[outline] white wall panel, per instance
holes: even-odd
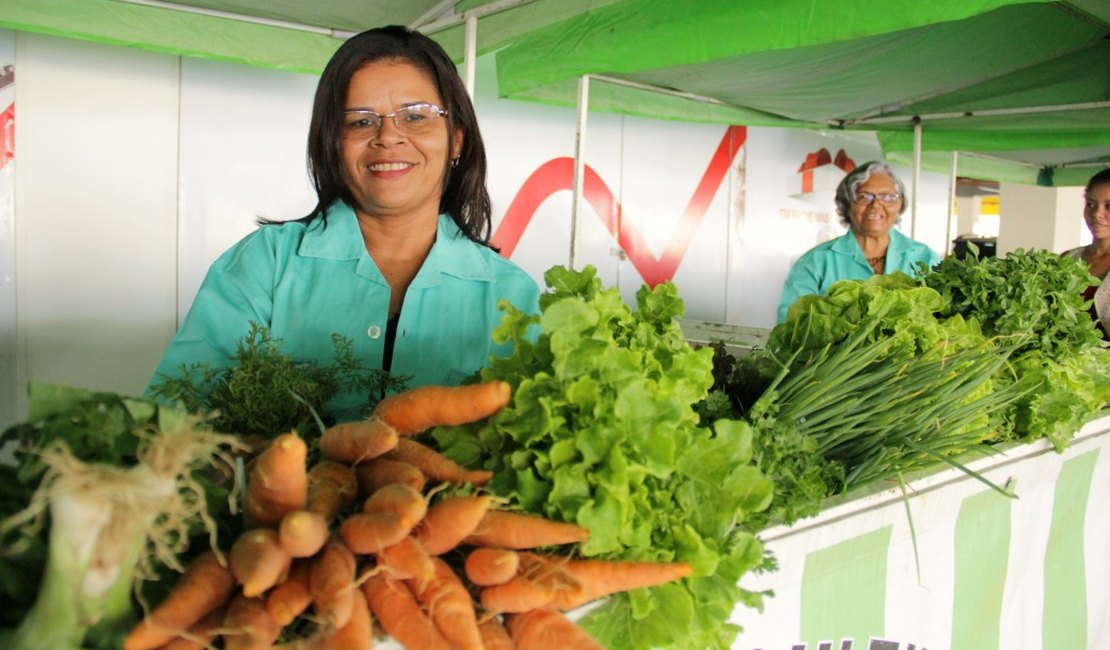
[[[14,101],[15,33],[7,30],[0,30],[0,430],[17,421],[17,407],[20,391],[17,378],[23,371],[17,369],[21,360],[17,353],[16,282],[15,256],[16,252],[14,217],[14,158],[10,157],[14,144]]]
[[[16,34],[18,120],[15,141],[20,160],[15,173],[19,335],[28,373],[19,380],[61,383],[135,394],[143,389],[174,328],[174,308],[178,101],[178,57],[23,33]]]
[[[181,60],[180,231],[178,297],[178,322],[184,317],[207,270],[218,255],[255,228],[258,217],[285,220],[303,217],[317,202],[306,172],[306,140],[317,77],[226,63],[187,58]]]

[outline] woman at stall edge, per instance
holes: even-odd
[[[1098,282],[1089,287],[1084,295],[1085,299],[1091,300],[1091,315],[1099,327],[1104,338],[1110,339],[1110,283],[1107,278],[1110,267],[1110,168],[1097,172],[1086,184],[1084,199],[1084,219],[1093,239],[1090,244],[1065,251],[1064,255],[1083,261]]]
[[[785,280],[776,321],[780,323],[786,319],[789,308],[797,299],[805,295],[824,295],[835,281],[847,279],[863,280],[873,275],[902,271],[912,275],[916,273],[920,262],[930,267],[940,262],[940,256],[929,247],[902,234],[892,227],[898,224],[906,208],[905,187],[889,165],[880,161],[869,161],[856,167],[845,176],[837,187],[835,198],[836,211],[848,232],[837,238],[817,245],[806,252],[793,264]]]
[[[530,275],[490,247],[491,209],[486,183],[486,156],[471,99],[449,56],[432,39],[402,26],[371,29],[345,40],[326,66],[316,89],[308,137],[308,169],[318,200],[310,214],[291,222],[260,221],[260,226],[221,255],[210,267],[188,313],[161,360],[149,386],[180,373],[189,363],[225,368],[253,322],[268,328],[284,353],[299,361],[328,364],[334,361],[333,333],[352,340],[354,357],[369,368],[379,368],[410,379],[406,387],[457,384],[486,364],[491,355],[506,356],[511,344],[495,344],[490,336],[504,315],[498,306],[502,298],[528,314],[538,311],[539,288]],[[364,417],[366,395],[340,394],[328,406],[339,420]]]

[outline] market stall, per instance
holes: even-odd
[[[1104,515],[1103,496],[1110,487],[1110,415],[1088,422],[1062,455],[1044,441],[1007,448],[970,462],[968,466],[996,484],[1012,486],[1017,498],[1005,498],[959,470],[944,469],[907,482],[905,493],[897,487],[875,486],[830,503],[819,515],[791,526],[768,529],[761,536],[779,562],[778,571],[744,578],[746,588],[773,591],[760,614],[741,606],[732,617],[744,630],[733,645],[734,650],[865,649],[873,650],[938,649],[956,650],[1062,648],[1094,648],[1108,638],[1106,577],[1110,568],[1110,529]]]

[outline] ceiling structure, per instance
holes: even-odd
[[[401,2],[351,0],[6,0],[0,7],[0,27],[317,74],[343,39],[363,29],[384,24],[404,24],[430,34],[461,64],[480,54],[496,53],[499,95],[508,99],[576,106],[583,83],[588,84],[588,109],[665,119],[819,129],[874,130],[888,159],[972,178],[1058,185],[1079,185],[1100,167],[1110,166],[1110,0],[932,0],[925,2],[790,0],[408,0]]]

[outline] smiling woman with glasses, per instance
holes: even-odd
[[[151,385],[180,376],[184,365],[203,363],[214,369],[226,367],[253,322],[266,327],[298,363],[329,365],[335,360],[334,334],[352,342],[349,353],[364,368],[381,369],[408,382],[403,387],[458,384],[471,377],[492,358],[510,356],[512,343],[494,343],[492,334],[503,318],[502,300],[527,314],[538,312],[539,287],[533,278],[490,246],[491,208],[486,183],[486,156],[472,101],[449,55],[431,38],[398,25],[364,31],[343,43],[326,66],[317,85],[307,139],[308,169],[318,202],[307,216],[285,222],[267,220],[214,262],[181,327],[162,360]],[[375,399],[352,389],[329,402],[326,416],[336,421],[362,419]]]
[[[879,161],[872,161],[860,165],[848,173],[838,186],[835,197],[836,210],[848,232],[840,237],[818,245],[805,253],[794,263],[785,281],[778,313],[778,322],[784,321],[791,305],[803,295],[824,295],[832,284],[841,279],[865,279],[870,276],[900,271],[913,275],[921,262],[930,267],[940,262],[940,256],[929,247],[913,240],[894,229],[906,208],[905,187],[889,165]]]

